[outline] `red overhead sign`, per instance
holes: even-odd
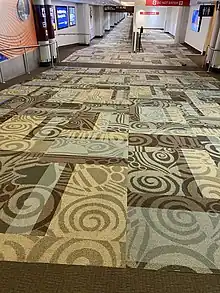
[[[142,11],[141,10],[140,15],[159,15],[159,12],[153,12],[151,11],[152,12],[147,11],[149,12]]]
[[[146,0],[146,6],[189,6],[190,4],[190,0]]]

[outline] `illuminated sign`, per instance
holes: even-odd
[[[159,12],[155,12],[151,11],[152,12],[147,11],[149,12],[142,11],[141,10],[140,15],[159,15]]]
[[[199,11],[199,16],[202,17],[212,17],[214,15],[214,11],[215,7],[214,5],[201,5]]]
[[[76,24],[76,11],[75,7],[69,7],[69,25],[71,26],[75,26]]]
[[[58,30],[63,29],[68,27],[68,15],[67,6],[56,6],[56,10],[57,22],[57,26]]]
[[[146,0],[146,6],[189,6],[190,4],[190,0]]]
[[[199,24],[199,10],[194,10],[192,16],[191,29],[196,32],[198,32]]]
[[[107,12],[123,12],[134,13],[134,6],[104,6],[104,11]]]

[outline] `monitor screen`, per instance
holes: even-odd
[[[76,11],[75,7],[69,7],[69,25],[71,26],[75,26],[76,24]]]
[[[56,10],[57,22],[57,26],[58,30],[63,29],[68,27],[68,15],[67,6],[56,6]]]

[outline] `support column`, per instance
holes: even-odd
[[[53,7],[52,2],[51,0],[44,0],[45,5],[46,17],[47,24],[48,36],[49,41],[50,45],[50,52],[52,56],[51,56],[55,61],[57,57],[56,42],[55,37],[53,24],[54,14],[55,12]]]
[[[164,32],[169,32],[170,24],[171,17],[172,7],[167,7],[166,12],[165,19],[165,23]]]
[[[104,15],[105,23],[104,27],[106,31],[109,31],[111,27],[111,19],[110,12],[104,12]]]
[[[217,9],[216,14],[214,26],[210,43],[210,47],[208,49],[206,61],[207,65],[209,63],[212,63],[213,54],[213,50],[210,49],[214,49],[216,46],[218,36],[220,27],[220,6],[219,3]]]
[[[95,6],[95,36],[98,37],[103,37],[104,33],[104,13],[103,6]]]
[[[214,53],[213,51],[213,56],[211,62],[211,67],[216,68],[220,68],[220,34],[220,29],[218,35],[215,46],[214,50],[215,49]],[[215,50],[219,50],[219,51],[217,51]]]
[[[116,13],[117,23],[117,25],[120,21],[120,18],[119,13]]]
[[[191,7],[179,7],[178,14],[176,30],[175,35],[175,43],[184,43],[185,39],[186,32],[188,21],[189,14],[190,8]]]
[[[110,12],[110,26],[113,27],[114,27],[114,13],[112,12]]]
[[[79,43],[89,45],[90,43],[90,21],[89,23],[90,15],[90,11],[89,4],[77,4],[77,9],[78,15],[77,13],[78,19],[78,23],[79,31],[82,35],[79,35]],[[84,33],[86,35],[83,35]]]
[[[135,5],[134,9],[133,22],[133,27],[132,42],[132,52],[136,53],[134,52],[136,52],[137,42],[137,32],[138,32],[136,23],[137,21],[137,9]]]
[[[114,25],[117,25],[117,19],[116,14],[118,13],[113,13],[114,17]]]
[[[40,47],[39,49],[40,55],[40,64],[43,66],[49,66],[51,61],[51,56],[49,47],[49,43],[47,27],[46,12],[44,2],[44,0],[33,0],[33,8],[35,23],[36,33],[39,46],[40,45],[45,45],[44,47]]]

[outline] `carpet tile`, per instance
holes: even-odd
[[[0,260],[5,261],[42,263],[141,269],[213,274],[220,271],[220,137],[220,83],[212,75],[197,69],[188,70],[197,66],[190,59],[191,52],[183,46],[175,44],[173,39],[163,32],[150,30],[143,35],[143,53],[130,53],[131,41],[128,37],[132,19],[127,18],[98,43],[76,52],[68,57],[66,61],[29,80],[2,90],[0,96]],[[127,64],[156,65],[162,69],[126,68]],[[120,64],[121,68],[110,68],[109,64]],[[90,68],[89,63],[97,63],[95,68]],[[166,65],[172,65],[172,69],[164,69]],[[84,67],[77,66],[78,62],[84,63]]]

